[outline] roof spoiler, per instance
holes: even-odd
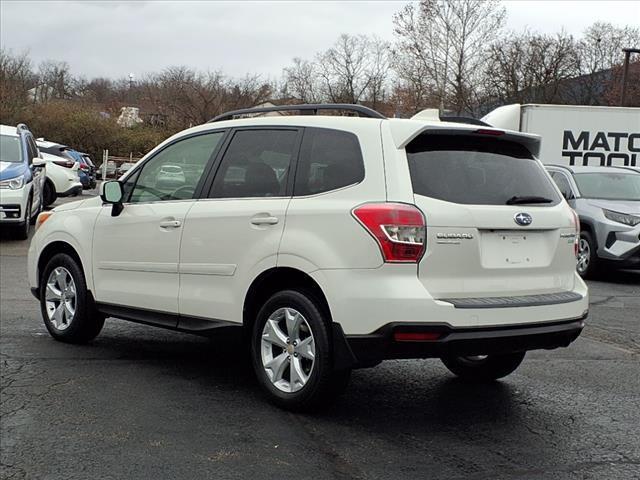
[[[448,125],[444,123],[440,124],[436,123],[428,124],[418,121],[405,121],[391,124],[391,133],[397,148],[402,149],[406,147],[410,142],[420,135],[424,134],[461,135],[484,136],[502,140],[512,141],[526,147],[536,158],[540,152],[541,137],[537,135],[493,128],[469,124],[468,123],[457,126]]]

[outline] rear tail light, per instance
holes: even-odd
[[[573,220],[572,224],[574,228],[575,232],[574,247],[574,253],[577,259],[579,249],[580,231],[581,230],[579,218],[575,210],[571,209]]]
[[[61,161],[56,160],[52,162],[54,163],[65,168],[69,168],[73,167],[74,163],[74,162],[67,160],[59,160]]]
[[[356,207],[353,211],[353,215],[376,240],[380,248],[385,262],[392,263],[417,263],[425,252],[426,246],[426,224],[425,217],[419,209],[412,205],[397,203],[371,203]]]
[[[477,134],[478,134],[494,136],[500,136],[505,134],[505,132],[500,130],[480,129],[477,130],[473,132]]]

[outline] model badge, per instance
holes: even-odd
[[[439,239],[472,239],[475,237],[471,234],[465,233],[437,233],[436,236]]]
[[[527,226],[531,224],[533,220],[531,215],[522,212],[517,214],[514,217],[514,221],[519,225],[523,226]]]

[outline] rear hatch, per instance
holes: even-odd
[[[574,247],[575,221],[572,212],[564,202],[541,164],[529,150],[531,139],[520,142],[514,134],[500,136],[500,132],[480,130],[476,133],[465,131],[457,132],[427,131],[414,139],[406,148],[415,204],[424,212],[427,224],[427,250],[419,265],[419,277],[435,299],[505,297],[565,292],[573,289],[575,265]]]

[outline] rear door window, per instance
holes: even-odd
[[[236,132],[222,159],[214,180],[209,197],[216,198],[285,197],[290,168],[298,143],[298,130],[270,129],[263,130],[240,130]]]
[[[571,187],[567,178],[563,173],[556,172],[551,173],[552,178],[565,198],[570,199],[574,197]]]
[[[306,128],[300,152],[294,190],[294,195],[311,195],[329,191],[359,183],[364,179],[365,172],[361,150],[357,137],[352,133],[336,130],[316,128]]]
[[[495,205],[504,205],[515,197],[541,197],[552,201],[538,204],[541,206],[558,204],[560,199],[550,179],[544,170],[525,147],[517,143],[503,140],[464,135],[421,135],[407,146],[406,150],[414,193],[449,202],[464,204]]]

